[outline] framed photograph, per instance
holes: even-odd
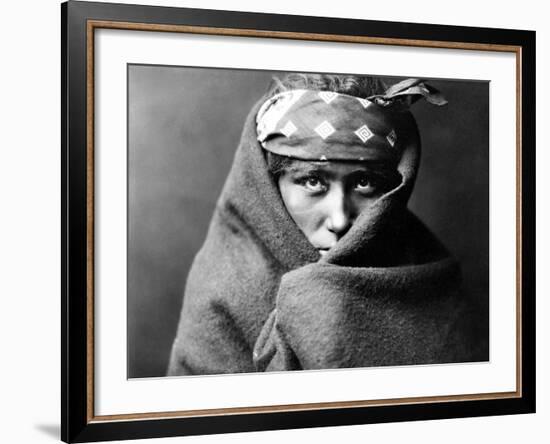
[[[535,412],[535,32],[525,31],[69,1],[62,5],[62,440],[80,442],[526,413]]]

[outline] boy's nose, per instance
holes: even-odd
[[[326,225],[328,230],[336,234],[340,237],[348,230],[351,225],[350,205],[343,189],[334,187],[327,198],[327,212]]]

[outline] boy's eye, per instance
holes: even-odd
[[[308,190],[315,193],[320,192],[322,192],[326,190],[326,186],[324,182],[320,178],[312,176],[313,177],[308,177],[303,179],[301,182],[302,186],[303,186]]]
[[[370,177],[366,176],[361,176],[363,177],[358,178],[355,185],[356,190],[363,194],[370,194],[376,191],[376,185],[374,181]]]

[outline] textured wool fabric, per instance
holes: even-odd
[[[460,267],[435,237],[406,207],[415,180],[420,154],[420,140],[412,114],[404,111],[402,118],[408,127],[407,140],[397,167],[402,179],[400,185],[381,197],[357,218],[352,227],[325,256],[321,257],[290,217],[281,199],[277,186],[268,172],[264,153],[256,135],[255,117],[263,99],[252,110],[247,119],[233,165],[214,213],[205,242],[195,259],[187,280],[179,326],[173,346],[168,371],[168,375],[212,374],[266,371],[459,362],[476,360],[474,349],[468,338],[468,322],[463,308],[466,300],[460,293]]]

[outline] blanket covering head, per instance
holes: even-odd
[[[374,131],[372,152],[380,152],[380,144],[398,145],[400,155],[394,156],[401,183],[381,197],[357,218],[347,233],[323,256],[311,245],[287,212],[274,179],[269,173],[262,144],[268,150],[270,135],[277,133],[285,121],[256,128],[260,109],[271,97],[265,97],[253,107],[247,118],[233,165],[215,210],[204,245],[196,256],[187,280],[179,326],[173,346],[168,371],[169,375],[207,374],[461,362],[475,360],[464,316],[464,300],[459,290],[461,278],[458,264],[436,238],[406,207],[417,172],[420,153],[420,140],[414,118],[407,109],[395,109],[397,126]],[[416,95],[423,95],[435,103],[444,101],[437,92],[418,81],[409,81],[370,99],[376,107],[403,105],[404,100],[413,101]],[[283,133],[272,152],[287,153],[290,137]],[[359,150],[362,138],[357,136],[352,143]],[[386,138],[395,130],[398,139]],[[296,137],[305,135],[294,130]]]

